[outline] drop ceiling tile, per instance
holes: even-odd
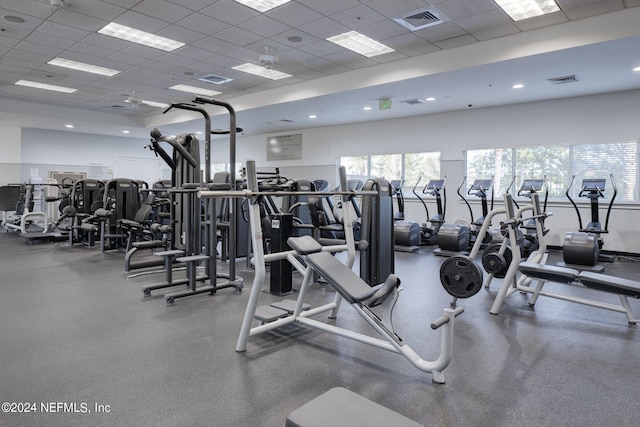
[[[139,66],[150,61],[146,58],[145,58],[130,54],[122,52],[116,52],[106,58],[105,57],[105,61],[111,61],[123,63],[132,66]],[[158,58],[159,61],[162,57]]]
[[[237,64],[242,63],[249,61],[257,62],[258,60],[259,54],[252,50],[244,48],[240,48],[227,52],[226,52],[224,56],[235,59],[241,62]]]
[[[297,2],[317,11],[318,12],[327,16],[332,14],[337,13],[350,8],[356,6],[361,3],[357,0],[321,0],[323,1],[315,0],[297,0]]]
[[[2,0],[2,7],[0,10],[0,15],[4,15],[7,12],[18,12],[20,17],[21,16],[26,19],[27,17],[21,15],[25,15],[42,19],[47,19],[52,13],[52,9],[51,5],[44,2],[20,0]],[[8,13],[11,15],[16,13]]]
[[[370,7],[376,10],[380,13],[390,18],[398,17],[410,12],[426,8],[430,5],[423,0],[396,0],[392,1],[386,0],[372,0],[365,3]]]
[[[378,41],[389,38],[409,33],[407,29],[393,21],[389,20],[386,20],[360,28],[359,31],[363,34]]]
[[[77,42],[92,34],[91,32],[56,23],[49,22],[47,25],[40,25],[32,35],[42,36],[49,38],[57,38],[66,39],[73,43]]]
[[[200,13],[194,13],[176,22],[176,25],[208,35],[222,31],[230,27],[231,25],[220,20],[205,15]]]
[[[369,59],[377,63],[387,63],[399,60],[405,59],[409,56],[400,52],[396,51],[397,52],[391,52],[386,54],[380,55],[371,58]]]
[[[164,0],[144,0],[132,8],[135,11],[154,18],[163,20],[167,22],[174,22],[187,16],[193,13],[192,10],[182,7]]]
[[[249,45],[245,46],[245,48],[255,51],[259,55],[265,54],[267,46],[271,48],[272,52],[275,56],[279,56],[283,53],[291,49],[289,46],[282,44],[276,42],[271,39],[262,39],[258,41]]]
[[[564,11],[566,16],[571,20],[575,20],[612,12],[624,9],[624,6],[621,0],[609,0],[570,9]]]
[[[512,23],[507,24],[499,26],[498,27],[490,28],[473,32],[472,35],[476,38],[481,41],[489,40],[510,35],[515,34],[521,31]]]
[[[50,54],[42,53],[38,53],[25,51],[18,48],[13,48],[6,56],[6,58],[14,58],[17,60],[21,60],[31,62],[34,64],[36,64],[35,67],[39,66],[42,62],[47,62],[54,57]],[[54,51],[59,52],[59,49],[51,49]],[[23,41],[19,46],[23,44]]]
[[[102,0],[103,2],[112,4],[127,8],[130,8],[134,6],[141,1],[139,0]]]
[[[81,14],[104,20],[112,20],[127,10],[122,7],[100,1],[75,1],[71,0],[71,4],[70,9]]]
[[[323,39],[349,31],[349,27],[339,23],[329,18],[324,18],[317,21],[307,24],[303,25],[299,27],[301,30],[319,38]]]
[[[330,18],[346,26],[356,30],[365,26],[388,20],[388,18],[371,8],[361,4],[352,8],[331,15]]]
[[[240,4],[232,0],[220,0],[210,6],[203,9],[199,12],[208,16],[225,21],[230,24],[235,25],[260,15],[260,12]]]
[[[146,15],[132,11],[128,11],[116,18],[114,22],[140,30],[154,34],[168,26],[168,22]]]
[[[80,14],[68,9],[58,9],[50,19],[53,22],[69,26],[75,28],[92,32],[94,32],[105,26],[110,21],[96,18]]]
[[[86,45],[113,51],[113,52],[122,50],[130,46],[132,43],[127,41],[104,35],[100,34],[92,34],[82,40],[81,45]]]
[[[462,36],[468,33],[452,22],[444,22],[444,23],[413,32],[420,37],[428,41],[433,43],[437,41],[444,40],[451,38]]]
[[[512,23],[513,21],[502,12],[498,11],[492,11],[485,13],[479,14],[456,20],[456,24],[466,31],[470,32],[470,33],[492,28],[498,27]]]
[[[435,52],[441,50],[436,46],[427,42],[422,38],[412,33],[408,33],[406,34],[383,40],[386,45],[400,52],[410,56],[417,56]]]
[[[149,47],[141,45],[133,44],[132,45],[123,50],[122,52],[133,55],[137,55],[146,58],[151,59],[155,59],[160,57],[166,54],[167,52],[162,50]]]
[[[190,9],[194,11],[198,11],[212,4],[216,0],[168,0],[171,2]]]
[[[237,26],[258,35],[267,38],[291,29],[291,27],[264,15],[261,15],[243,22]]]
[[[102,47],[96,46],[86,43],[78,43],[68,49],[69,52],[75,52],[96,57],[106,58],[112,55],[118,51]]]
[[[441,40],[433,43],[442,49],[450,49],[470,44],[476,43],[479,41],[471,35],[462,35],[462,36]]]
[[[31,53],[42,55],[42,57],[53,57],[57,55],[65,49],[61,49],[63,48],[33,42],[28,40],[25,40],[16,45],[16,49]]]
[[[243,29],[236,27],[231,27],[227,29],[215,34],[215,37],[222,40],[233,44],[237,46],[245,46],[256,42],[263,39],[263,37]]]
[[[304,46],[319,40],[318,38],[302,31],[298,29],[292,29],[273,36],[269,38],[272,42],[285,45],[290,47],[297,48],[304,48]],[[303,39],[300,42],[287,40],[291,37],[299,37]]]
[[[371,66],[376,65],[376,62],[359,54],[343,49],[343,52],[340,52],[324,56],[324,59],[348,67],[352,69],[368,67]]]
[[[316,11],[298,2],[292,2],[285,5],[287,7],[279,7],[266,12],[265,15],[272,18],[289,25],[297,27],[304,24],[323,18],[324,16]]]
[[[319,57],[323,57],[330,54],[341,52],[344,48],[334,43],[327,41],[323,39],[318,39],[318,40],[309,44],[304,46],[304,51],[307,52],[313,56]]]
[[[172,53],[178,56],[191,59],[194,61],[201,61],[207,58],[214,56],[212,52],[202,49],[194,47],[188,46],[179,49],[173,52]]]
[[[472,1],[464,0],[450,0],[445,2],[444,2],[437,5],[437,9],[444,13],[449,18],[455,20],[460,19],[479,14],[496,11],[496,4],[491,0],[476,0]]]
[[[215,53],[221,54],[232,50],[238,47],[238,45],[226,41],[215,37],[208,37],[206,38],[194,43],[193,46],[198,47],[202,49],[208,50]]]
[[[202,33],[193,31],[180,26],[175,25],[171,25],[156,33],[158,35],[164,37],[182,42],[189,45],[194,43],[207,37]]]
[[[10,49],[16,46],[23,38],[28,36],[29,33],[25,32],[24,36],[15,38],[9,37],[4,37],[5,34],[3,32],[3,37],[0,37],[0,47]]]

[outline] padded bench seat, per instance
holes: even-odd
[[[580,271],[574,269],[541,264],[529,262],[521,262],[518,267],[518,270],[526,276],[533,277],[553,282],[562,283],[570,283],[578,280],[580,273]]]
[[[588,288],[599,290],[607,292],[640,298],[640,282],[604,274],[585,271],[581,272],[577,270],[569,268],[552,266],[527,262],[522,262],[519,266],[519,271],[525,275],[531,277],[558,283],[568,283],[577,282]]]
[[[422,427],[418,423],[402,415],[363,397],[345,388],[335,387],[293,411],[287,417],[285,427],[327,427],[331,426],[368,427]]]

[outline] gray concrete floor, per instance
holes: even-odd
[[[0,232],[0,401],[36,409],[31,413],[0,413],[1,426],[282,426],[289,412],[333,387],[342,386],[427,426],[637,426],[640,413],[640,333],[622,314],[541,297],[534,309],[526,307],[526,296],[514,294],[499,316],[487,313],[498,286],[458,303],[466,308],[456,323],[453,360],[445,371],[446,385],[435,384],[401,356],[298,325],[250,338],[246,353],[234,351],[252,280],[252,271],[238,262],[238,272],[246,279],[243,293],[226,290],[179,300],[172,306],[165,305],[161,293],[144,299],[140,286],[162,280],[162,275],[125,278],[121,254],[62,243],[27,244],[18,235]],[[440,259],[424,248],[418,253],[396,253],[396,269],[404,288],[394,313],[395,331],[425,359],[434,360],[439,350],[439,334],[428,327],[450,300],[438,281]],[[344,304],[335,323],[363,331],[368,326]],[[640,280],[638,263],[621,261],[607,268],[609,273]],[[315,284],[309,301],[315,305],[331,299],[334,293],[325,285]],[[616,296],[558,285],[558,289],[616,303]],[[263,292],[262,303],[281,299]],[[640,315],[639,302],[631,300],[632,307]]]

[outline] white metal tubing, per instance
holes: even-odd
[[[481,227],[476,236],[476,240],[469,254],[470,259],[475,259],[479,253],[480,249],[482,245],[482,238],[486,233],[491,225],[491,221],[494,216],[501,214],[505,214],[507,210],[500,208],[502,209],[494,209],[489,212],[486,216]]]

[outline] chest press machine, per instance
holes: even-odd
[[[247,164],[248,190],[223,193],[228,197],[244,197],[249,200],[250,208],[249,213],[254,254],[255,276],[236,347],[237,352],[245,352],[249,337],[263,333],[291,323],[298,323],[403,355],[418,369],[432,374],[432,380],[437,383],[445,383],[443,371],[450,362],[452,350],[454,321],[455,317],[463,312],[463,308],[444,308],[442,316],[431,324],[432,329],[443,327],[440,343],[440,356],[434,361],[425,361],[394,332],[392,321],[392,311],[399,294],[399,279],[392,273],[383,284],[372,287],[352,271],[355,254],[355,243],[349,209],[344,209],[345,244],[323,247],[310,236],[289,238],[288,243],[294,250],[264,255],[259,205],[256,201],[258,195],[254,161]],[[257,306],[266,272],[265,262],[286,258],[304,276],[296,300],[287,300],[268,306]],[[383,338],[377,338],[358,332],[317,320],[310,317],[329,311],[329,318],[335,318],[343,299]],[[304,300],[315,274],[320,274],[336,292],[333,302],[312,309]],[[341,191],[333,193],[343,196],[343,207],[348,205],[350,198],[356,194],[347,190],[346,171],[340,167]],[[347,263],[345,265],[329,253],[347,250]],[[222,193],[214,191],[200,191],[200,197],[221,197]],[[372,310],[379,305],[382,310],[380,317]],[[258,326],[252,326],[257,319]]]

